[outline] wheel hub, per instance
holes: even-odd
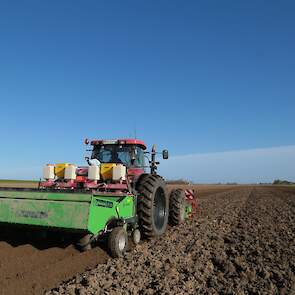
[[[125,236],[121,235],[118,242],[118,246],[120,251],[123,251],[125,249],[126,243]]]
[[[154,203],[153,214],[155,226],[158,230],[161,230],[163,226],[165,221],[166,211],[166,206],[165,195],[164,191],[160,188],[159,187],[155,194]]]

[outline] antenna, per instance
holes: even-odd
[[[135,121],[134,128],[134,138],[137,139],[137,128],[136,123]]]

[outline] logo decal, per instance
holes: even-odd
[[[112,202],[99,199],[95,199],[96,201],[96,206],[108,208],[113,208],[113,204]]]
[[[22,210],[18,212],[18,215],[26,218],[34,218],[41,219],[48,218],[48,213],[43,211],[32,211]]]

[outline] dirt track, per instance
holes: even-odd
[[[113,291],[113,294],[131,294],[135,293],[146,294],[160,293],[221,294],[278,294],[292,294],[295,290],[295,190],[264,188],[241,188],[236,190],[203,196],[200,201],[202,210],[201,216],[185,225],[171,229],[161,238],[140,244],[122,259],[110,259],[104,264],[108,257],[104,251],[98,248],[86,253],[79,253],[70,245],[53,245],[49,248],[39,244],[28,245],[24,240],[13,242],[3,236],[0,245],[0,278],[1,294],[41,294],[52,288],[51,294],[87,294]],[[70,279],[66,284],[57,284]]]

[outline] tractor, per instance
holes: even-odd
[[[79,167],[74,164],[67,163],[47,164],[43,169],[43,181],[39,182],[38,189],[8,189],[0,188],[0,224],[19,225],[27,228],[31,227],[46,231],[50,230],[75,233],[79,237],[76,242],[76,246],[82,251],[89,250],[100,241],[105,241],[109,252],[112,257],[121,257],[127,249],[130,240],[135,244],[139,243],[142,237],[149,239],[162,235],[166,230],[168,224],[174,226],[182,223],[196,212],[196,199],[192,190],[173,189],[169,194],[164,179],[156,173],[159,162],[155,161],[157,153],[155,145],[147,153],[145,143],[139,139],[90,140],[86,139],[87,150],[92,153],[85,158],[87,165]],[[168,159],[168,151],[164,149],[161,153],[163,159]]]

